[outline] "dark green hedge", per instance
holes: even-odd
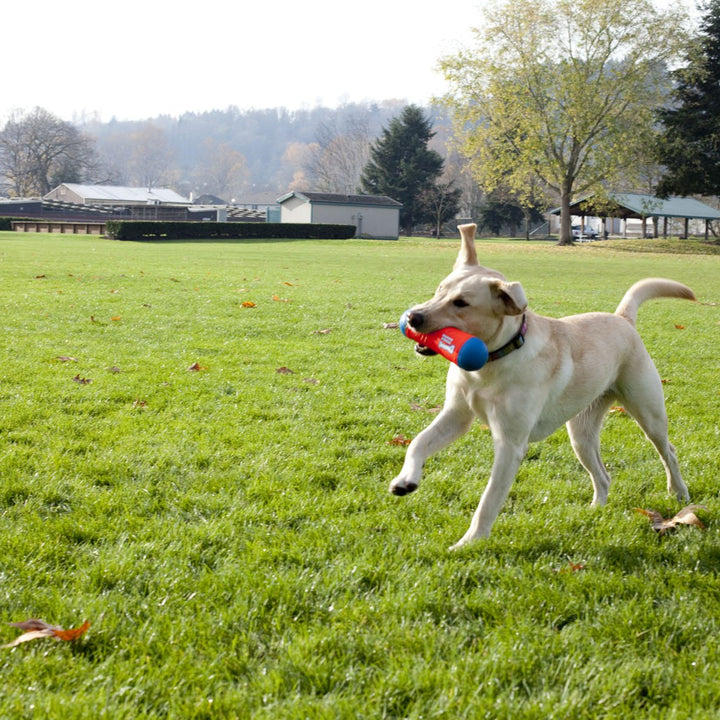
[[[0,217],[0,231],[8,230],[12,230],[12,221],[18,219],[13,217]]]
[[[328,224],[206,222],[172,221],[121,221],[111,220],[106,222],[106,236],[119,240],[163,240],[186,239],[349,239],[355,235],[356,229],[354,225]]]

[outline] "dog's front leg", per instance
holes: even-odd
[[[469,529],[465,534],[451,549],[457,549],[476,539],[489,536],[494,522],[502,506],[506,499],[519,467],[527,451],[527,441],[519,442],[513,442],[506,439],[494,441],[494,459],[491,475],[471,522]]]
[[[392,481],[389,488],[391,493],[402,496],[412,492],[418,488],[424,464],[428,457],[445,447],[468,431],[474,419],[474,414],[466,404],[447,404],[433,422],[424,430],[417,435],[409,445],[401,472]]]

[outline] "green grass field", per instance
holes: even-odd
[[[397,499],[386,491],[406,452],[393,439],[413,436],[430,422],[443,399],[445,360],[418,357],[398,330],[382,329],[407,307],[428,297],[451,266],[457,249],[454,241],[210,243],[119,243],[100,238],[0,233],[0,298],[3,353],[0,381],[0,643],[9,643],[21,632],[5,623],[37,617],[69,629],[89,620],[93,625],[78,642],[39,640],[0,651],[0,718],[454,718],[664,718],[716,718],[720,712],[720,482],[719,436],[720,256],[628,251],[602,242],[566,249],[540,243],[480,242],[481,261],[522,282],[534,311],[553,316],[615,308],[629,284],[644,276],[668,276],[691,285],[705,305],[665,299],[643,305],[637,324],[665,382],[670,430],[693,501],[704,505],[705,530],[688,527],[660,539],[636,508],[651,508],[672,516],[680,507],[666,492],[662,464],[630,418],[611,413],[603,430],[604,458],[614,479],[608,507],[591,509],[591,484],[573,455],[564,428],[531,448],[490,539],[454,553],[446,549],[465,532],[493,461],[489,433],[480,426],[427,463],[424,484],[411,496]]]

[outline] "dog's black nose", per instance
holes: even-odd
[[[415,311],[411,310],[407,317],[409,325],[416,331],[421,331],[425,322],[425,318],[422,312]]]

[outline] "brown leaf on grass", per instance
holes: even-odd
[[[86,620],[82,625],[77,628],[65,630],[61,629],[54,629],[53,632],[57,638],[63,641],[75,641],[84,635],[92,624]]]
[[[325,329],[313,331],[312,335],[313,334],[320,335],[324,335],[328,334],[332,332],[332,328],[327,328]]]
[[[293,283],[285,281],[282,284],[286,286],[292,287],[294,286]]]
[[[86,620],[80,627],[66,630],[58,626],[51,625],[42,620],[36,619],[30,619],[22,622],[12,622],[8,624],[26,631],[10,643],[0,646],[2,648],[13,648],[23,643],[42,638],[50,637],[56,640],[65,641],[75,641],[84,635],[92,624]]]
[[[408,438],[401,434],[394,437],[387,443],[389,444],[399,446],[409,445],[412,440]]]
[[[243,308],[252,308],[256,307],[256,303],[252,301],[245,301],[241,304]]]
[[[621,406],[612,406],[609,412],[612,413],[624,414],[627,411]]]
[[[73,376],[73,381],[79,384],[83,385],[87,385],[91,383],[92,379],[88,378],[84,378],[77,374],[74,378]]]
[[[664,535],[666,532],[675,530],[680,525],[692,525],[705,530],[705,526],[699,518],[695,515],[695,510],[707,510],[706,506],[696,505],[688,505],[671,518],[667,519],[663,518],[659,512],[652,510],[647,510],[640,508],[635,508],[636,512],[644,515],[649,518],[653,529],[657,531],[660,535]]]
[[[45,279],[46,277],[46,275],[45,274],[35,275],[35,279]]]
[[[399,323],[397,322],[387,322],[382,325],[383,329],[398,329],[399,327]]]
[[[122,316],[118,316],[112,316],[110,319],[115,322],[120,321],[122,318]]]
[[[417,403],[411,403],[410,409],[414,411],[421,411],[426,412],[430,414],[435,414],[439,413],[442,409],[442,405],[437,405],[430,407],[426,407]]]
[[[136,399],[133,403],[133,407],[146,407],[147,405],[147,401],[138,399]]]
[[[36,630],[61,629],[58,626],[52,626],[42,620],[34,618],[31,618],[25,621],[13,622],[9,622],[8,625],[27,631]]]
[[[578,572],[584,569],[585,565],[581,563],[575,563],[569,560],[568,559],[568,564],[560,569],[553,569],[554,572],[559,573]]]
[[[675,328],[679,330],[684,330],[685,328],[685,326],[680,324],[675,324]]]
[[[290,368],[283,366],[276,369],[276,373],[289,375],[295,373]]]
[[[287,303],[291,302],[291,300],[286,298],[282,298],[275,294],[271,297],[273,301]]]
[[[77,358],[70,356],[58,356],[54,359],[59,362],[77,362]]]
[[[319,385],[320,381],[316,379],[311,377],[304,378],[303,382],[313,385]]]
[[[108,372],[116,374],[121,373],[122,371],[119,367],[115,366],[113,366],[108,368]]]
[[[200,365],[197,361],[187,368],[188,371],[194,372],[198,372],[203,371],[208,369],[207,366]]]

